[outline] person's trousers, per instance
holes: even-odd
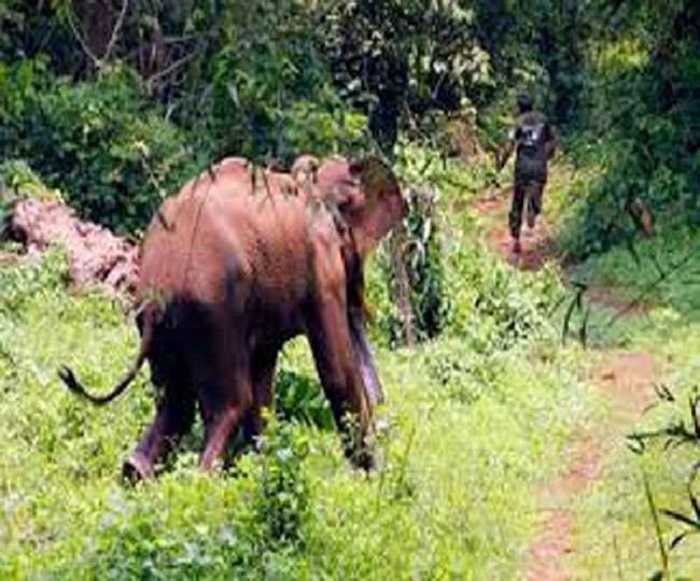
[[[545,180],[539,179],[516,179],[511,207],[509,215],[509,225],[511,236],[516,239],[519,239],[522,225],[523,211],[527,199],[527,204],[528,220],[531,225],[534,225],[535,218],[541,213],[543,192],[545,185]]]

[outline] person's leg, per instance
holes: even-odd
[[[542,207],[542,200],[545,182],[538,180],[534,180],[529,183],[527,188],[528,192],[528,199],[527,222],[529,228],[532,229],[535,225],[537,216],[541,213]]]
[[[522,217],[525,195],[524,181],[516,178],[514,186],[514,190],[511,208],[509,214],[509,227],[511,236],[513,240],[513,251],[517,253],[521,252],[520,241],[520,234],[522,222]]]

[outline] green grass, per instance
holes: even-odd
[[[627,436],[671,429],[681,421],[692,431],[688,402],[700,385],[700,326],[668,306],[655,308],[644,314],[624,318],[610,327],[609,320],[616,312],[593,305],[589,322],[589,362],[602,370],[595,362],[614,353],[649,353],[655,360],[659,371],[653,382],[668,387],[675,401],[650,400],[654,406],[639,417],[629,415],[601,388],[596,388],[608,402],[607,410],[596,417],[594,425],[609,452],[604,456],[602,474],[573,499],[574,553],[568,560],[571,569],[583,578],[605,579],[609,578],[632,579],[647,578],[660,568],[658,541],[642,482],[647,477],[657,507],[693,515],[686,488],[693,467],[698,461],[698,441],[683,443],[663,437],[648,439],[643,454],[634,453],[628,445],[636,446]],[[690,537],[669,554],[673,579],[696,579],[700,574],[700,536]],[[672,539],[684,530],[682,525],[662,513],[660,517],[664,546],[668,549]],[[697,481],[693,487],[695,496],[700,493]]]
[[[690,515],[692,511],[686,488],[692,466],[698,461],[698,442],[667,447],[665,437],[650,442],[642,455],[629,451],[625,437],[630,434],[666,429],[683,419],[689,426],[688,398],[700,384],[700,291],[700,234],[697,230],[667,227],[660,224],[654,237],[637,240],[632,248],[620,246],[577,265],[568,272],[569,279],[595,289],[605,289],[609,306],[602,306],[590,298],[584,300],[582,310],[575,309],[571,321],[572,334],[579,332],[588,308],[587,329],[589,347],[600,354],[613,349],[652,354],[661,370],[655,382],[668,386],[676,401],[661,402],[638,419],[621,421],[613,412],[600,418],[601,425],[615,436],[613,450],[605,459],[602,475],[585,493],[577,497],[575,507],[575,551],[570,561],[572,568],[585,578],[607,578],[632,579],[647,578],[662,568],[658,540],[644,485],[646,476],[656,508],[674,510]],[[669,553],[669,566],[672,579],[700,577],[700,537],[690,537]],[[576,180],[582,177],[584,185],[597,170],[593,167],[583,168],[569,180],[560,180],[552,190],[552,214],[559,223],[564,221],[577,189]],[[667,551],[672,539],[685,529],[677,522],[660,512],[662,537]],[[575,297],[573,290],[556,316],[561,324],[564,309]],[[567,239],[576,233],[562,232],[565,247]],[[567,175],[567,168],[558,168],[554,174]],[[622,317],[619,310],[636,306]],[[697,483],[693,493],[700,493]]]
[[[628,347],[633,350],[647,350],[667,369],[658,379],[673,395],[676,401],[660,401],[635,422],[624,425],[613,453],[607,457],[601,479],[595,482],[591,490],[579,499],[576,509],[576,567],[591,578],[615,578],[634,579],[648,577],[660,568],[659,548],[652,517],[644,491],[643,478],[647,476],[656,506],[660,509],[670,509],[692,516],[692,509],[686,491],[692,468],[698,460],[698,442],[677,445],[679,441],[661,437],[648,440],[642,454],[633,453],[625,444],[622,436],[666,430],[682,421],[692,430],[688,399],[700,386],[700,325],[681,322],[681,316],[674,317],[666,309],[651,312],[646,322],[640,323],[629,341]],[[670,553],[670,568],[673,579],[696,579],[700,574],[700,536],[690,537]],[[660,522],[664,544],[667,548],[674,537],[685,529],[682,525],[661,513]],[[700,486],[696,483],[693,487],[694,495],[700,494]]]
[[[132,490],[118,481],[119,466],[153,415],[153,392],[144,373],[126,395],[107,408],[93,409],[71,395],[56,381],[57,366],[70,363],[89,385],[106,390],[130,363],[138,346],[136,330],[117,305],[97,296],[77,296],[64,289],[62,256],[53,254],[41,264],[3,269],[0,308],[0,572],[1,578],[358,578],[517,578],[539,521],[534,486],[562,468],[559,454],[576,426],[593,420],[594,399],[577,378],[578,349],[561,349],[543,314],[545,298],[555,293],[550,275],[518,275],[478,246],[470,246],[468,232],[457,229],[448,258],[455,301],[450,329],[443,339],[422,345],[414,352],[378,349],[378,363],[390,402],[381,413],[389,425],[377,441],[382,468],[368,478],[352,470],[341,454],[336,432],[300,421],[275,422],[267,434],[267,453],[241,456],[227,472],[206,477],[195,467],[201,444],[201,426],[187,439],[180,454],[159,480]],[[319,389],[308,350],[302,340],[289,345],[282,362],[283,406],[315,408],[306,418],[327,415],[322,399],[307,392]]]
[[[627,248],[618,248],[588,261],[574,271],[573,277],[584,282],[600,286],[613,287],[620,296],[630,301],[638,301],[643,305],[667,306],[686,318],[697,320],[700,315],[700,230],[680,228],[672,231],[663,231],[657,236],[636,243],[633,250],[634,256]]]

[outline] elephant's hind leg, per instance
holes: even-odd
[[[276,364],[280,347],[276,345],[266,345],[257,348],[252,359],[252,369],[253,403],[245,417],[244,424],[245,437],[247,441],[252,441],[261,434],[264,428],[264,419],[262,415],[263,408],[269,408],[272,402],[272,386]]]
[[[224,374],[202,386],[200,400],[205,423],[206,441],[201,461],[202,468],[208,471],[214,468],[224,455],[231,437],[239,423],[249,411],[253,403],[252,388],[247,366],[235,366],[231,373]]]
[[[194,419],[195,407],[195,399],[190,389],[179,385],[176,388],[172,384],[166,385],[163,397],[158,402],[155,420],[143,436],[135,451],[125,462],[123,468],[123,477],[132,482],[152,477],[155,472],[155,466],[174,447],[181,436],[191,428]]]

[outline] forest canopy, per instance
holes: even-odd
[[[528,90],[562,130],[584,134],[587,142],[605,150],[599,161],[616,170],[602,180],[596,202],[579,215],[583,238],[572,243],[578,255],[599,251],[630,236],[629,229],[600,220],[597,208],[629,206],[631,197],[641,197],[661,215],[697,218],[700,57],[700,8],[693,0],[609,2],[599,0],[457,1],[213,0],[5,0],[0,8],[0,155],[6,159],[24,159],[50,184],[70,192],[71,202],[86,216],[127,232],[142,228],[155,204],[195,171],[226,155],[245,155],[257,161],[289,163],[297,152],[323,153],[372,148],[392,159],[403,136],[455,154],[450,123],[457,119],[468,126],[467,134],[487,150],[496,148],[512,115],[514,95]]]

